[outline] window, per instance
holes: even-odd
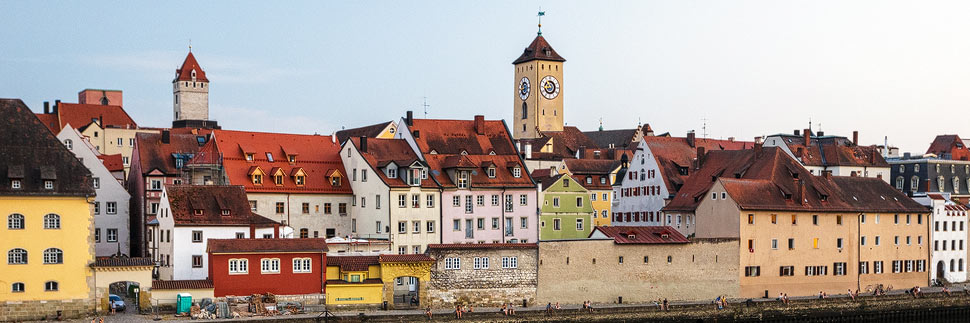
[[[502,268],[505,269],[512,269],[517,268],[517,257],[502,257]]]
[[[456,231],[460,231],[460,220],[455,219],[454,221],[453,219],[453,230]]]
[[[748,214],[747,219],[747,223],[750,224],[754,224],[754,214]]]
[[[283,202],[276,202],[275,205],[275,211],[277,214],[281,214],[285,213],[285,209],[284,204]]]
[[[479,206],[483,206],[485,205],[484,200],[484,195],[478,195],[476,198],[476,205]]]
[[[397,169],[395,168],[387,168],[387,174],[388,178],[392,178],[392,179],[397,177]]]
[[[495,178],[496,174],[496,169],[493,167],[489,167],[487,170],[487,176],[490,178]]]
[[[473,268],[477,270],[478,269],[488,269],[489,267],[489,258],[487,257],[475,257],[473,260]]]
[[[411,197],[412,207],[415,208],[419,208],[420,206],[420,194],[412,194]]]
[[[426,230],[428,233],[432,233],[435,232],[435,222],[433,221],[426,221]]]
[[[96,243],[100,243],[101,241],[101,229],[99,228],[95,228],[94,235],[94,239]],[[151,235],[149,235],[148,238],[149,241],[153,241],[151,239]]]
[[[14,214],[8,215],[8,229],[14,230],[18,230],[26,228],[25,227],[24,216],[20,214]]]
[[[771,223],[773,224],[777,224],[777,214],[772,214],[770,215]]]
[[[229,274],[244,274],[248,273],[248,259],[229,259]]]
[[[398,194],[398,200],[399,208],[405,208],[407,204],[406,198],[406,194]]]
[[[843,238],[837,238],[837,244],[836,242],[837,248],[838,249],[842,249],[843,247]]]
[[[454,207],[458,207],[461,205],[461,201],[460,196],[456,196],[458,195],[454,196],[453,197],[453,205]]]
[[[873,264],[873,273],[876,274],[882,274],[883,272],[883,261],[874,261]]]
[[[880,245],[880,236],[876,236],[875,239],[875,245],[878,246]]]
[[[307,228],[301,228],[299,231],[299,238],[304,239],[309,238],[309,229]]]
[[[466,171],[459,171],[457,175],[457,187],[460,189],[468,188],[468,172]]]
[[[473,213],[472,195],[466,195],[465,198],[465,213]]]
[[[11,292],[15,293],[24,292],[24,283],[20,282],[16,282],[11,285]]]
[[[746,266],[745,269],[745,277],[755,277],[760,276],[760,266]]]
[[[106,207],[106,214],[117,214],[117,202],[107,202],[105,203]]]
[[[576,219],[576,230],[579,231],[583,231],[584,229],[584,223],[583,219]]]
[[[559,218],[553,220],[553,230],[557,230],[555,231],[561,230],[561,219],[557,219]]]
[[[776,239],[771,239],[771,249],[776,250],[778,249],[778,240]]]
[[[517,166],[515,168],[514,166],[512,173],[513,171],[513,176],[516,178],[520,178],[521,176],[521,168]]]
[[[526,217],[520,217],[520,228],[525,229],[529,228],[528,227],[528,218]]]
[[[24,264],[28,263],[27,251],[25,249],[17,248],[8,251],[8,265]]]
[[[49,281],[45,283],[45,291],[58,291],[59,289],[58,282],[54,281]]]
[[[494,206],[498,206],[499,204],[499,195],[495,194],[491,195],[491,205]]]
[[[399,221],[398,226],[398,233],[406,233],[407,227],[407,222],[405,221]]]
[[[118,229],[116,228],[110,228],[106,230],[107,236],[107,242],[117,242],[118,240]]]
[[[203,257],[200,255],[192,255],[192,267],[195,268],[201,268],[203,265]]]
[[[21,187],[21,181],[17,179],[15,179],[11,181],[11,188],[14,189],[20,189]]]
[[[407,253],[407,246],[399,246],[398,249],[398,254],[402,255]]]
[[[361,169],[361,181],[363,182],[367,182],[367,169]]]
[[[380,209],[381,207],[381,195],[377,194],[379,195],[375,195],[375,207],[376,209]]]
[[[570,185],[570,180],[567,178],[565,178],[562,183],[562,185],[564,188],[568,188]]]
[[[44,188],[48,190],[52,190],[53,188],[53,181],[49,180],[45,180],[44,183]]]
[[[812,215],[812,219],[813,225],[818,225],[818,215]]]
[[[161,190],[162,188],[161,180],[154,179],[150,181],[151,185],[151,190]]]
[[[583,201],[582,197],[576,197],[576,206],[579,207],[583,207]]]
[[[559,197],[554,197],[553,200],[553,206],[555,207],[559,207],[560,205],[560,201]]]
[[[866,242],[866,238],[865,236],[861,236],[860,239],[860,244],[861,246],[865,246]]]
[[[837,262],[833,264],[833,275],[837,276],[846,275],[846,263],[844,262]]]
[[[44,251],[43,256],[43,264],[63,264],[63,253],[61,249],[55,248],[49,248]]]
[[[312,262],[311,258],[292,258],[293,268],[293,273],[312,273]]]
[[[788,241],[788,248],[789,250],[793,250],[794,248],[794,240],[793,238],[789,238]]]
[[[280,260],[277,258],[261,258],[261,273],[280,273]]]
[[[898,273],[902,272],[902,262],[898,260],[894,260],[893,262],[892,260],[892,272],[894,273]]]
[[[492,224],[491,228],[494,230],[495,230],[499,229],[499,218],[497,217],[493,217],[491,222]]]
[[[73,148],[73,143],[71,139],[66,139],[64,142],[65,145],[67,149],[72,150]]]
[[[780,272],[779,276],[794,276],[794,271],[793,266],[781,266],[780,268]]]
[[[445,269],[453,270],[457,270],[460,269],[460,258],[454,257],[456,258],[445,258]]]
[[[484,218],[478,218],[476,222],[477,226],[476,226],[478,230],[484,230],[485,224]]]
[[[795,214],[792,214],[791,219],[791,223],[792,225],[796,225],[797,223],[797,218]]]
[[[345,203],[339,203],[338,206],[338,213],[342,216],[346,216],[347,214],[347,204]]]

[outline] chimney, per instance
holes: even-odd
[[[170,141],[170,131],[168,130],[163,130],[161,140],[163,144],[168,144]]]
[[[800,131],[801,130],[795,129],[794,131],[794,135],[797,136],[801,136]]]
[[[703,147],[697,147],[696,150],[696,158],[697,162],[696,169],[698,169],[702,168],[706,155],[705,154],[705,148]]]
[[[252,223],[250,225],[250,239],[255,239],[256,237],[256,225]]]
[[[763,138],[760,136],[756,136],[754,139],[754,143],[756,144],[760,144],[763,143]]]
[[[811,135],[810,129],[804,129],[803,137],[804,139],[804,144],[805,146],[809,146],[810,145]]]
[[[728,137],[728,141],[730,142],[734,142],[735,141],[735,137]]]
[[[877,174],[876,178],[881,180],[882,178],[882,174],[880,173],[881,174]]]
[[[103,114],[102,114],[100,115],[99,116],[99,117],[97,121],[97,124],[103,128],[104,127],[103,122]]]
[[[527,160],[532,158],[532,143],[530,142],[526,142],[524,145],[525,160],[526,158]]]
[[[50,112],[50,108],[49,101],[45,101],[43,102],[44,110],[44,114],[49,114]]]
[[[853,131],[853,137],[852,141],[855,146],[857,146],[859,145],[858,138],[858,131]]]
[[[823,177],[827,179],[831,178],[832,172],[831,170],[823,170],[822,173]]]
[[[851,171],[850,173],[850,177],[855,177],[859,174],[855,171]]]
[[[694,148],[695,146],[695,135],[694,131],[688,131],[686,139],[689,146],[689,147]]]
[[[413,124],[413,111],[410,110],[406,112],[406,115],[405,122],[407,126],[412,126]]]
[[[798,193],[799,203],[803,205],[804,205],[806,201],[805,196],[806,189],[805,184],[806,181],[799,181],[798,188]]]
[[[799,147],[796,149],[795,156],[795,157],[799,158],[803,157],[804,151],[804,147]]]
[[[485,133],[484,115],[476,115],[474,118],[474,124],[475,130],[478,135],[484,135]]]
[[[925,192],[931,192],[932,190],[932,183],[930,179],[926,179],[925,182]]]
[[[367,138],[366,136],[362,136],[361,138],[360,136],[360,145],[359,149],[361,153],[367,152]]]
[[[586,147],[584,146],[580,146],[578,151],[577,152],[577,159],[581,159],[585,158],[585,153]]]
[[[273,238],[275,239],[279,239],[280,237],[280,227],[279,223],[274,223],[273,226]]]
[[[57,114],[58,112],[60,100],[58,99],[56,99],[52,111],[52,113]]]
[[[413,138],[416,139],[420,139],[420,131],[418,130],[413,130],[412,133]]]
[[[824,136],[824,132],[822,131],[818,131],[817,134],[818,137],[820,137]]]

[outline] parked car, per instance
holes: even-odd
[[[126,306],[123,299],[118,296],[114,294],[109,294],[109,300],[111,308],[115,310],[117,312],[124,312],[126,308]]]

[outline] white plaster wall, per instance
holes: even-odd
[[[185,81],[174,82],[174,96],[178,97],[178,103],[173,102],[175,111],[180,113],[179,117],[174,120],[209,120],[208,109],[208,94],[209,86],[207,82],[196,82],[188,81],[188,87]]]
[[[256,201],[257,207],[255,213],[279,222],[286,221],[287,225],[293,228],[297,237],[301,228],[308,229],[309,237],[314,237],[314,232],[318,232],[318,237],[326,238],[326,229],[334,229],[336,236],[343,237],[351,234],[351,220],[353,212],[352,204],[353,200],[352,195],[340,194],[300,194],[278,193],[255,193],[249,192],[246,197],[251,201]],[[276,202],[284,202],[284,214],[276,213]],[[340,203],[345,203],[347,207],[347,215],[341,216],[339,212]],[[325,214],[325,203],[331,203],[331,214]],[[309,203],[309,213],[303,213],[302,203]]]
[[[383,183],[376,173],[361,156],[353,141],[348,140],[344,144],[340,154],[347,175],[346,180],[350,183],[356,203],[351,202],[351,220],[356,222],[356,230],[351,230],[351,235],[363,238],[380,239],[389,239],[389,234],[385,229],[390,225],[392,230],[396,229],[390,223],[388,186]],[[361,170],[366,168],[368,175],[367,182],[362,181]],[[381,195],[381,209],[376,209],[376,195]],[[366,198],[366,207],[361,202],[362,198]],[[382,222],[378,232],[377,221]],[[356,181],[354,177],[356,172]]]
[[[177,226],[172,233],[173,247],[172,260],[173,274],[172,279],[177,280],[195,280],[208,278],[208,259],[206,251],[208,239],[235,239],[237,233],[242,233],[249,239],[249,226],[228,226],[224,227],[206,226]],[[203,264],[201,268],[192,268],[192,255],[198,255],[202,256]],[[264,234],[273,234],[273,228],[256,228],[256,238],[262,238]],[[203,242],[192,242],[192,231],[203,231]]]
[[[682,217],[679,225],[676,217],[672,215],[670,223],[666,222],[666,217],[660,211],[666,203],[665,198],[670,194],[664,181],[659,165],[647,144],[641,141],[633,157],[629,162],[629,166],[620,186],[614,189],[614,196],[612,211],[618,218],[621,213],[641,212],[641,221],[633,221],[632,215],[630,223],[625,220],[621,222],[613,218],[611,224],[625,226],[629,225],[638,226],[649,226],[670,225],[684,232],[690,227],[686,222],[686,217]],[[623,189],[641,187],[659,186],[661,192],[657,195],[623,196]],[[656,221],[657,215],[654,221],[643,220],[643,212],[653,212],[660,215],[662,221]],[[646,174],[648,170],[653,170],[655,174],[654,178],[649,178],[645,175],[640,181],[640,174]],[[631,172],[636,172],[638,177],[631,179],[630,177]]]
[[[427,245],[441,243],[440,202],[440,195],[437,189],[423,189],[419,187],[412,187],[408,188],[395,188],[390,195],[390,218],[392,251],[398,252],[400,247],[405,247],[405,253],[423,253],[426,249]],[[420,194],[419,208],[411,208],[411,198],[412,194]],[[433,208],[427,208],[426,199],[429,194],[435,196],[436,201]],[[399,207],[398,194],[406,194],[405,207]],[[433,221],[435,227],[433,232],[428,232],[427,227],[428,221]],[[405,221],[405,233],[399,233],[398,224]],[[421,223],[418,232],[414,232],[412,224],[416,221]],[[414,246],[420,246],[420,252],[414,252]]]
[[[951,282],[963,282],[967,280],[967,247],[966,243],[967,235],[966,211],[952,214],[945,211],[945,202],[940,200],[933,200],[932,222],[930,224],[931,235],[933,242],[930,246],[930,266],[929,276],[931,281],[937,278],[938,263],[942,261],[944,265],[945,279]],[[955,264],[955,268],[951,272],[950,265],[952,259]],[[959,267],[959,261],[963,259],[963,271]],[[956,241],[956,249],[951,248],[952,241]],[[947,231],[943,230],[944,222],[947,222]],[[946,250],[944,250],[943,244],[946,244]],[[962,224],[963,230],[959,230]],[[961,250],[961,243],[964,245]],[[953,229],[956,224],[956,230]]]

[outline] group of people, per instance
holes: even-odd
[[[456,305],[455,314],[456,312],[456,318],[461,319],[463,313],[468,313],[473,312],[473,307],[470,305],[465,304],[464,308],[462,305]],[[430,308],[428,308],[428,311],[430,311]],[[430,319],[430,315],[429,313],[429,317]]]
[[[655,303],[659,308],[662,311],[669,311],[669,303],[667,299],[666,298],[660,299],[662,298],[658,298],[658,299]]]
[[[718,296],[714,301],[717,310],[721,310],[728,306],[727,298],[726,297],[722,295],[723,296]]]
[[[554,306],[551,302],[547,304],[546,309],[546,313],[549,314],[550,314],[555,310],[557,311],[561,309],[559,302],[557,302]]]
[[[908,291],[914,298],[919,298],[924,296],[920,287],[918,286],[915,286],[912,288]]]
[[[855,301],[859,294],[859,289],[856,289],[854,293],[851,289],[847,289],[847,295],[854,301]]]
[[[511,303],[503,303],[502,307],[500,311],[506,316],[511,316],[515,315],[515,310]]]
[[[788,293],[780,293],[778,299],[780,302],[786,305],[790,305],[790,300],[787,294]]]
[[[593,308],[590,300],[588,300],[583,303],[583,308],[581,308],[585,311],[589,311],[587,312],[591,313],[593,312]]]

